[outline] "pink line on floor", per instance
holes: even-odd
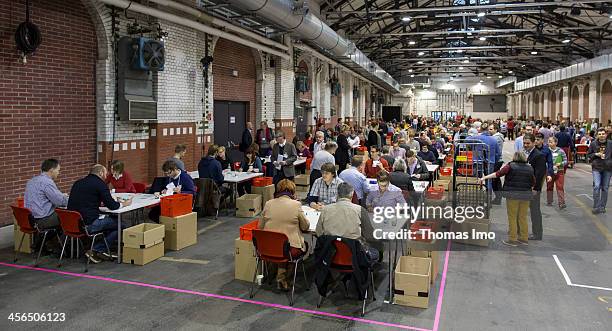
[[[125,284],[151,288],[155,289],[188,294],[219,299],[252,304],[279,309],[335,318],[352,321],[376,325],[404,329],[420,331],[433,331],[430,329],[421,328],[393,323],[383,322],[341,315],[337,314],[282,305],[228,296],[195,291],[162,286],[132,281],[111,278],[64,271],[44,268],[27,266],[0,262],[0,265],[14,268],[40,271],[57,274],[82,278],[86,278],[114,283]],[[440,299],[438,302],[438,309],[440,309]],[[448,251],[447,253],[447,262],[448,260]]]
[[[432,331],[438,331],[441,314],[443,300],[446,282],[448,266],[451,248],[451,242],[449,239],[447,246],[445,260],[443,270],[437,302],[436,311],[434,322],[434,325]]]

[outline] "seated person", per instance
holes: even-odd
[[[230,162],[226,155],[226,148],[223,146],[218,146],[217,152],[216,159],[221,165],[221,169],[226,170],[224,169],[228,169],[232,170],[230,167]]]
[[[116,193],[137,193],[135,188],[131,177],[129,173],[124,170],[124,163],[118,160],[114,160],[111,164],[111,171],[108,175],[105,181],[110,189],[114,189]]]
[[[367,178],[376,178],[377,174],[382,171],[386,171],[386,172],[390,171],[390,167],[387,161],[379,156],[379,150],[377,146],[370,146],[370,150],[371,158],[366,161],[365,170],[365,174]]]
[[[398,187],[404,191],[414,191],[414,187],[412,181],[411,175],[406,172],[407,167],[406,162],[402,159],[396,159],[393,167],[393,171],[389,173],[390,183]]]
[[[60,164],[58,160],[54,159],[46,159],[41,166],[41,173],[28,181],[26,185],[24,197],[24,206],[30,210],[32,214],[32,222],[36,224],[40,229],[48,229],[52,228],[59,229],[60,225],[58,216],[54,209],[58,207],[65,207],[68,202],[68,195],[61,192],[56,186],[55,181],[59,175],[60,171]],[[45,245],[48,251],[56,248],[48,242]],[[40,247],[38,237],[35,237],[35,248]],[[54,236],[48,239],[54,238]]]
[[[343,238],[359,240],[371,262],[378,261],[380,255],[378,249],[371,246],[381,246],[381,242],[376,240],[373,235],[373,227],[367,211],[362,207],[351,202],[351,198],[353,195],[353,189],[351,185],[347,183],[340,183],[338,186],[338,201],[324,207],[321,212],[316,228],[316,235],[320,237],[324,235],[338,236]]]
[[[369,211],[373,211],[374,208],[379,207],[396,207],[399,205],[403,206],[406,202],[402,193],[401,189],[395,186],[390,183],[389,174],[386,172],[380,172],[377,176],[378,189],[369,192],[366,201],[366,205]]]
[[[423,144],[420,151],[418,152],[417,156],[423,160],[430,163],[434,163],[436,162],[436,158],[434,154],[430,149],[429,144]]]
[[[187,149],[186,145],[182,144],[179,144],[175,146],[175,152],[174,156],[169,158],[168,160],[173,161],[177,164],[178,168],[182,170],[182,171],[186,171],[186,169],[183,161],[182,161],[186,153]]]
[[[115,247],[117,240],[119,234],[117,230],[117,219],[109,215],[100,215],[99,207],[103,203],[109,210],[115,210],[132,204],[132,198],[120,203],[113,198],[107,186],[104,181],[109,173],[103,165],[96,164],[91,169],[89,175],[77,181],[73,184],[67,206],[68,210],[76,211],[80,213],[84,223],[90,233],[104,232],[107,241],[110,247]],[[109,254],[108,253],[104,240],[97,240],[92,250],[86,251],[85,256],[93,263],[98,263],[104,260],[111,260],[117,257]]]
[[[368,186],[367,179],[363,173],[364,167],[365,162],[363,160],[363,156],[357,155],[352,157],[350,167],[344,171],[339,174],[339,178],[343,181],[349,184],[354,188],[354,192],[361,205],[362,200],[363,201],[368,190]]]
[[[240,171],[245,172],[250,172],[255,173],[262,172],[263,168],[261,160],[257,154],[249,147],[245,152],[245,156],[241,164]],[[237,187],[239,195],[243,195],[247,193],[251,193],[251,181],[244,181],[246,182],[239,183]]]
[[[151,187],[151,190],[156,196],[165,195],[169,193],[175,194],[177,193],[190,194],[195,197],[196,191],[194,182],[191,176],[186,172],[180,170],[174,161],[166,161],[162,166],[162,173],[166,176],[165,180],[157,182],[155,186]],[[160,206],[154,206],[149,213],[149,218],[155,222],[159,222],[160,211]],[[167,192],[171,188],[173,192]]]
[[[407,168],[406,172],[415,180],[419,180],[424,181],[429,180],[430,175],[428,170],[427,165],[424,161],[417,157],[413,151],[407,151]]]
[[[389,146],[385,145],[386,146],[383,146],[381,150],[382,152],[381,158],[385,160],[389,165],[390,167],[394,162],[395,158],[389,153],[391,153],[391,149]]]
[[[209,178],[213,180],[217,185],[220,189],[224,181],[223,169],[221,163],[216,159],[218,152],[218,145],[212,145],[208,147],[207,156],[202,158],[199,162],[198,167],[199,178]]]
[[[330,204],[336,202],[337,198],[337,186],[344,181],[336,177],[336,169],[334,163],[326,163],[321,166],[321,171],[322,177],[317,179],[312,185],[307,201],[311,207],[317,210],[322,209],[324,205]]]
[[[406,153],[406,149],[403,148],[399,146],[399,141],[394,143],[391,152],[390,150],[390,154],[394,159],[401,158],[405,158]]]
[[[307,246],[301,231],[308,231],[310,226],[302,210],[301,203],[294,199],[296,188],[295,183],[287,179],[281,179],[277,185],[277,197],[266,202],[262,213],[262,217],[258,225],[259,229],[270,230],[283,233],[287,236],[290,246],[289,251],[292,257],[299,257],[307,251]],[[288,270],[295,265],[288,263],[278,265],[278,269],[276,278],[278,288],[282,290],[288,290],[290,286],[287,276]]]
[[[312,154],[305,144],[301,141],[297,141],[296,147],[298,158],[305,159],[312,158],[313,156]],[[303,174],[305,174],[306,170],[306,162],[295,166],[296,173]]]

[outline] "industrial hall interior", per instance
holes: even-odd
[[[0,330],[412,330],[416,331],[475,330],[612,330],[612,208],[608,203],[612,172],[612,1],[587,0],[0,0],[0,186],[6,187],[0,197]]]

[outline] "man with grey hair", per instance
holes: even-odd
[[[390,183],[398,187],[403,191],[414,191],[414,188],[411,176],[407,172],[406,174],[407,165],[404,159],[396,159],[393,165],[393,171],[389,173]]]
[[[323,132],[318,130],[315,134],[315,140],[309,147],[310,152],[311,150],[312,155],[314,155],[318,152],[322,150],[324,150],[325,144],[325,137]]]
[[[319,237],[325,235],[336,236],[350,239],[359,240],[371,262],[379,261],[380,250],[371,246],[382,246],[374,239],[373,232],[373,227],[366,209],[351,202],[351,198],[353,194],[353,188],[350,184],[342,182],[338,186],[338,198],[337,202],[327,205],[322,208],[318,223],[317,222],[316,233]]]
[[[321,166],[326,163],[330,163],[335,164],[335,158],[333,154],[336,152],[338,145],[334,142],[331,141],[324,144],[324,149],[316,153],[313,158],[311,165],[310,182],[311,187],[316,180],[321,177]]]
[[[285,178],[293,181],[295,174],[295,168],[293,163],[297,160],[297,151],[294,144],[286,140],[284,132],[280,131],[276,133],[276,143],[272,148],[272,153],[271,160],[275,168],[274,175],[274,184]]]

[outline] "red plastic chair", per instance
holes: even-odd
[[[588,161],[587,157],[589,146],[585,146],[581,145],[576,147],[576,157],[578,161],[578,158],[583,157],[586,163]]]
[[[102,236],[110,256],[110,248],[102,231],[94,234],[90,234],[87,229],[87,226],[85,225],[79,212],[62,209],[55,209],[59,217],[61,227],[66,237],[63,244],[58,266],[58,268],[61,267],[64,253],[68,238],[76,239],[83,249],[86,250],[81,239],[87,237],[91,238],[91,245],[90,249],[91,251],[98,236]],[[87,272],[90,260],[88,257],[85,272]]]
[[[352,252],[346,243],[340,240],[335,240],[334,244],[336,251],[331,263],[330,268],[335,271],[344,274],[353,273],[353,257]],[[366,300],[367,302],[369,288],[371,287],[372,291],[372,300],[376,301],[375,295],[373,270],[370,267],[370,283],[363,299],[361,316],[363,317],[365,314]],[[323,296],[319,295],[319,300],[316,308],[320,308],[324,298]],[[343,281],[345,296],[348,296],[348,290],[345,282]]]
[[[46,241],[47,235],[50,232],[55,232],[58,237],[59,242],[61,242],[59,235],[56,230],[52,228],[46,229],[39,229],[36,224],[32,225],[31,221],[33,218],[31,212],[28,208],[11,205],[11,209],[19,227],[22,234],[19,245],[15,253],[14,258],[14,262],[17,262],[17,253],[20,251],[26,234],[34,236],[39,234],[43,234],[43,240],[40,246],[34,266],[38,266],[38,262],[43,248]]]
[[[263,269],[263,262],[273,263],[277,264],[282,263],[291,263],[295,264],[292,288],[290,298],[290,306],[293,306],[294,302],[293,298],[295,289],[295,282],[299,264],[302,263],[302,267],[305,283],[307,290],[311,287],[307,279],[303,260],[306,254],[304,253],[297,256],[292,256],[287,236],[283,233],[264,230],[252,229],[252,239],[256,252],[256,269],[254,274],[250,292],[250,298],[253,298],[256,279],[261,264]]]
[[[135,187],[136,193],[145,193],[147,184],[143,183],[135,183],[137,182],[133,183],[134,187]]]

